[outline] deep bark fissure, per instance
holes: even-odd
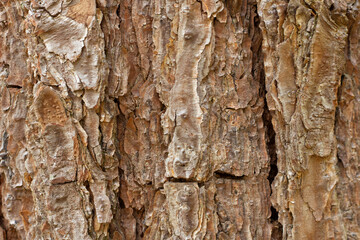
[[[190,183],[191,181],[191,183],[195,182],[198,183],[195,179],[191,179],[190,177],[190,179],[186,178],[179,178],[169,177],[168,179],[167,177],[167,182],[177,182],[182,183],[180,182],[184,183],[188,182]]]
[[[6,85],[7,89],[8,88],[21,89],[22,87],[23,86],[13,85]]]
[[[273,128],[272,121],[271,113],[268,109],[266,102],[265,101],[264,109],[263,120],[266,127],[267,148],[270,160],[270,166],[268,178],[270,185],[270,187],[275,178],[278,172],[277,163],[277,158],[276,147],[275,138],[276,134]]]
[[[266,97],[267,91],[266,93],[265,78],[264,71],[262,71],[260,94],[264,99],[264,108],[262,117],[265,127],[266,144],[268,155],[270,159],[269,166],[269,170],[267,178],[270,188],[270,195],[267,197],[270,198],[273,192],[273,186],[272,184],[275,178],[278,173],[278,169],[277,165],[278,163],[276,149],[276,144],[275,140],[276,134],[273,127],[272,119],[272,115],[269,109],[267,104]],[[282,239],[283,226],[279,221],[279,216],[278,208],[277,210],[271,201],[271,205],[270,210],[271,214],[269,219],[272,224],[272,232],[271,239],[278,240]],[[264,64],[263,60],[261,64]]]
[[[4,239],[7,239],[7,230],[4,220],[5,222],[5,220],[2,209],[0,209],[0,227],[3,229],[4,233]],[[0,205],[3,206],[3,199],[2,201],[3,197],[2,191],[0,188]],[[5,176],[3,175],[5,174],[0,174],[0,184],[2,184],[4,180],[3,180]]]
[[[238,176],[228,173],[221,171],[217,171],[215,172],[214,173],[214,177],[224,179],[230,179],[238,181],[241,180],[243,180],[247,177],[243,175],[244,176]]]
[[[270,198],[273,192],[273,188],[272,184],[275,178],[278,173],[278,169],[277,164],[278,164],[275,139],[276,135],[273,125],[272,120],[272,114],[269,109],[267,101],[266,81],[265,76],[265,69],[263,51],[261,47],[263,39],[262,32],[260,31],[261,39],[259,48],[253,58],[259,60],[260,69],[254,66],[252,72],[254,76],[254,69],[258,69],[256,70],[259,71],[260,79],[259,96],[263,98],[264,102],[262,118],[265,128],[265,138],[267,151],[269,159],[269,169],[268,173],[267,178],[269,184],[270,190],[268,198]],[[282,224],[278,221],[279,217],[279,213],[271,201],[270,212],[270,217],[269,219],[272,224],[272,239],[281,239],[283,228]],[[258,12],[258,7],[259,6],[255,5],[256,10],[255,12],[256,16],[254,22],[255,20],[255,27],[260,30],[260,20]]]

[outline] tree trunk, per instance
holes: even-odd
[[[1,99],[0,132],[0,191],[2,207],[0,214],[0,239],[155,239],[223,239],[294,239],[360,239],[360,70],[360,17],[358,0],[248,0],[3,0],[0,4],[0,95]]]

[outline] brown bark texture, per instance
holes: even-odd
[[[138,240],[192,240],[214,239],[227,240],[273,240],[360,239],[360,0],[0,0],[0,239]]]

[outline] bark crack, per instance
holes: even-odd
[[[21,89],[22,87],[23,86],[15,85],[9,85],[9,84],[5,86],[8,88]]]
[[[214,176],[217,178],[227,179],[238,180],[236,181],[243,180],[247,177],[245,175],[239,176],[238,176],[228,173],[221,171],[220,172],[219,170],[214,172]]]

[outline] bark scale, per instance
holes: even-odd
[[[272,239],[360,239],[360,137],[359,44],[359,2],[354,0],[325,1],[275,0],[58,0],[3,0],[0,4],[0,93],[2,114],[0,118],[0,191],[2,207],[0,214],[0,239]]]

